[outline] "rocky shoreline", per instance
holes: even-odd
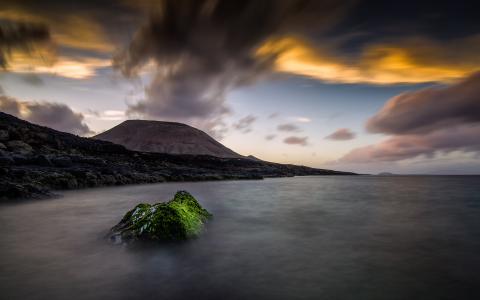
[[[0,112],[0,200],[4,201],[13,199],[43,197],[55,190],[77,189],[90,187],[175,181],[190,181],[244,179],[261,179],[267,177],[280,177],[304,175],[354,175],[352,173],[273,163],[245,158],[221,158],[205,155],[177,155],[131,151],[120,145],[98,140],[80,137],[30,123]]]

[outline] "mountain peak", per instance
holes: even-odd
[[[96,139],[108,141],[125,146],[126,148],[137,151],[177,154],[208,155],[227,158],[242,158],[243,156],[226,147],[204,132],[198,129],[182,123],[163,121],[137,120],[126,120],[120,124],[94,137]]]
[[[157,124],[157,125],[161,124],[168,125],[185,127],[189,127],[194,128],[184,123],[183,123],[168,121],[149,120],[137,119],[128,119],[130,120],[126,120],[119,124],[119,125],[126,124],[140,124],[138,125],[146,124],[153,125]]]

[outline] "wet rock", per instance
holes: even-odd
[[[144,203],[139,204],[134,208],[125,214],[121,221],[115,226],[111,230],[109,237],[112,242],[117,243],[124,242],[128,243],[137,240],[153,240],[157,241],[182,240],[197,236],[201,232],[204,223],[211,217],[210,213],[202,207],[192,195],[185,191],[180,191],[175,194],[173,199],[165,203],[148,204]]]
[[[0,142],[0,150],[6,150],[7,148],[4,144]]]
[[[68,173],[63,173],[54,172],[46,174],[45,174],[42,180],[42,183],[48,186],[54,187],[56,189],[74,189],[78,187],[78,183],[75,177],[72,175]]]
[[[19,198],[23,197],[28,196],[28,193],[26,189],[23,185],[7,182],[0,185],[0,194],[4,196],[2,197],[9,198]]]
[[[48,195],[48,190],[45,189],[37,185],[33,184],[16,184],[18,183],[4,182],[0,187],[0,199],[26,198],[43,196]]]
[[[115,176],[111,175],[102,175],[101,178],[104,185],[112,185],[116,184],[117,180],[116,180]]]

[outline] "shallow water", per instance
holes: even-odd
[[[480,299],[480,177],[444,176],[413,176],[391,177],[349,176],[339,177],[320,176],[244,181],[189,183],[175,183],[107,188],[65,192],[61,198],[0,206],[0,299],[310,299]],[[109,228],[117,223],[124,213],[140,202],[155,202],[171,198],[176,190],[189,190],[214,216],[200,237],[191,241],[169,245],[130,247],[111,245],[103,238]]]

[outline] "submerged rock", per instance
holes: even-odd
[[[134,240],[156,240],[160,241],[179,240],[183,240],[199,235],[204,223],[211,215],[208,211],[201,207],[195,198],[186,191],[180,191],[175,194],[173,199],[165,203],[148,204],[144,203],[139,204],[134,208],[125,214],[121,221],[111,229],[110,238],[114,243],[130,242]]]

